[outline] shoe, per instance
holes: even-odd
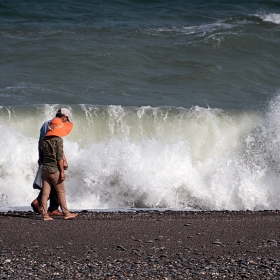
[[[39,214],[41,214],[42,210],[41,212],[41,206],[40,208],[39,202],[36,198],[31,204],[31,206],[33,209],[33,211]]]
[[[79,215],[77,214],[69,214],[66,216],[64,216],[64,220],[73,219],[77,216]]]
[[[48,211],[48,214],[51,216],[63,216],[63,213],[57,209],[53,211]]]
[[[49,221],[54,219],[48,216],[47,217],[43,217],[44,222],[45,221]]]

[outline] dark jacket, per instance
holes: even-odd
[[[61,137],[55,136],[46,136],[41,140],[41,144],[43,155],[43,159],[42,161],[43,165],[42,169],[43,169],[51,173],[55,173],[59,171],[58,164],[59,161],[63,159],[63,141]]]

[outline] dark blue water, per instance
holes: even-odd
[[[1,43],[0,66],[0,105],[62,104],[88,104],[134,106],[177,106],[188,108],[195,106],[230,109],[263,109],[269,100],[279,91],[279,13],[280,7],[278,1],[250,1],[246,3],[235,1],[171,1],[81,1],[67,1],[1,1],[0,12],[0,39]]]

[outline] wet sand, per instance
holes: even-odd
[[[95,212],[81,211],[75,220],[66,221],[59,217],[52,221],[43,221],[40,215],[30,212],[16,212],[0,213],[0,279],[161,279],[280,279],[280,211],[243,211],[233,212],[229,211],[211,212],[138,211],[134,212]]]

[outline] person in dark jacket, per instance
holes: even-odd
[[[48,210],[50,216],[63,216],[63,213],[58,209],[59,207],[58,197],[55,189],[52,185],[49,200],[50,202]],[[33,209],[33,211],[40,214],[41,212],[41,205],[42,191],[41,187],[36,184],[32,184],[34,189],[39,189],[40,191],[37,198],[32,201],[31,206]],[[49,130],[49,125],[51,121],[50,119],[49,121],[47,121],[41,126],[40,130],[40,134],[39,138],[38,145],[39,158],[40,158],[40,154],[42,151],[40,147],[40,143],[43,138]],[[70,119],[70,111],[66,108],[60,108],[57,112],[55,117],[57,117],[61,119],[63,123],[70,122],[69,117]],[[68,170],[68,164],[65,155],[63,155],[63,160],[64,170]],[[37,164],[41,165],[42,163],[39,159]]]
[[[42,151],[41,155],[39,159],[42,163],[42,181],[43,185],[42,192],[42,198],[41,202],[42,206],[42,215],[44,220],[54,220],[49,216],[49,212],[47,210],[47,203],[51,190],[51,186],[55,186],[54,187],[57,193],[60,207],[61,207],[64,218],[66,220],[75,218],[78,214],[74,214],[69,212],[66,201],[66,196],[64,183],[65,179],[65,175],[63,163],[63,140],[61,137],[67,136],[71,131],[73,127],[73,123],[69,122],[63,123],[60,118],[54,118],[50,123],[49,130],[46,135],[41,141],[41,147]]]

